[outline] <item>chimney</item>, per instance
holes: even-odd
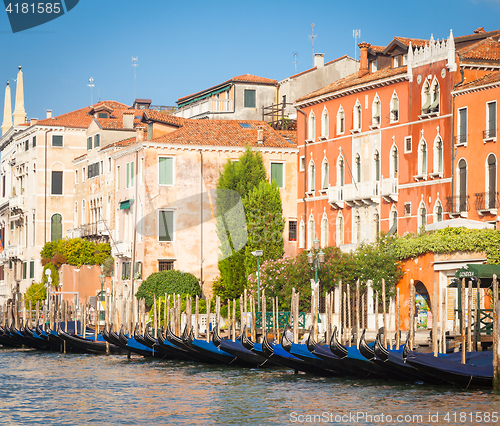
[[[30,121],[30,126],[33,126],[37,124],[38,120],[38,118],[31,118]]]
[[[136,141],[138,141],[139,142],[144,140],[144,129],[142,128],[136,128]]]
[[[19,70],[17,76],[16,94],[15,107],[13,115],[14,121],[14,126],[25,123],[26,121],[26,115],[24,107],[24,101],[23,78],[23,74],[21,70],[23,68],[19,65]]]
[[[9,84],[8,80],[5,92],[4,112],[4,116],[2,126],[1,124],[2,135],[6,133],[10,128],[13,125],[12,118],[11,92]]]
[[[46,118],[52,118],[52,110],[47,110],[46,113]]]
[[[262,129],[258,129],[257,132],[257,140],[258,144],[262,144],[263,143],[264,135],[264,130]]]
[[[135,112],[133,111],[127,111],[123,113],[123,129],[133,129],[134,126],[133,125],[134,116]]]
[[[314,57],[314,66],[317,68],[322,68],[324,65],[324,54],[318,53],[316,53]]]
[[[358,77],[361,77],[369,73],[368,60],[368,49],[371,45],[369,43],[363,42],[358,44],[358,45],[360,49],[360,67],[358,73]]]

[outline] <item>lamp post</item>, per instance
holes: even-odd
[[[259,259],[263,254],[263,250],[257,250],[250,253],[255,256],[257,259],[257,274],[258,292],[258,308],[260,305],[260,266]]]
[[[47,278],[47,313],[49,319],[50,317],[50,291],[52,282],[51,271],[48,267],[45,271],[45,274]]]
[[[318,271],[321,270],[321,266],[325,261],[325,254],[320,248],[320,241],[317,239],[313,239],[313,248],[309,252],[307,256],[309,265],[311,269],[315,274],[314,278],[314,282],[315,288],[318,284]]]
[[[104,294],[103,296],[104,282],[104,277],[105,279],[104,271],[104,267],[102,264],[100,267],[101,273],[99,277],[100,278],[101,288],[100,299],[101,303],[100,308],[100,316],[99,314],[100,320],[103,320],[104,315],[104,311],[102,310],[103,306]]]

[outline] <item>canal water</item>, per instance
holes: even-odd
[[[500,424],[500,396],[489,390],[465,390],[411,383],[407,384],[317,377],[279,369],[244,369],[235,367],[211,366],[187,362],[146,360],[139,357],[128,359],[124,356],[105,356],[47,353],[29,350],[0,349],[0,425],[213,425],[322,424],[412,424]]]

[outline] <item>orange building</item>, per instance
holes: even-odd
[[[299,108],[298,127],[299,168],[297,208],[300,249],[309,249],[314,238],[320,239],[322,246],[337,245],[343,250],[351,250],[363,242],[373,242],[381,231],[399,234],[415,232],[429,224],[460,216],[496,223],[497,205],[496,131],[497,115],[496,103],[500,82],[497,69],[500,65],[500,30],[487,32],[480,28],[470,35],[454,37],[451,31],[448,38],[440,41],[395,37],[386,47],[360,43],[360,68],[358,72],[299,99],[295,104]],[[423,284],[427,293],[432,295],[436,282],[441,294],[447,283],[446,277],[461,266],[453,264],[441,280],[432,278]],[[405,294],[408,283],[402,281],[400,285]]]

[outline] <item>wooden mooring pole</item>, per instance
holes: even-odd
[[[498,320],[500,316],[500,305],[498,302],[498,286],[497,275],[493,273],[493,389],[500,390],[500,380],[499,361],[500,357],[499,338],[499,333]]]
[[[410,346],[410,350],[413,350],[414,346],[415,334],[415,290],[414,281],[412,278],[410,281],[410,310],[409,314],[410,318],[409,317],[410,328],[409,333],[410,331],[410,337],[409,342]]]

